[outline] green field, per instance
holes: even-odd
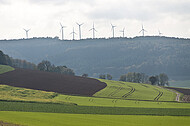
[[[52,92],[48,92],[44,91],[21,88],[4,85],[0,85],[0,100],[17,101],[22,101],[41,102],[60,103],[67,104],[69,103],[70,104],[74,103],[81,106],[94,106],[113,107],[130,107],[149,108],[190,108],[190,104],[185,103],[169,102],[165,102],[159,101],[161,102],[153,101],[143,101],[121,99],[117,98],[119,99],[109,97],[107,98],[95,97],[73,96],[69,95],[65,95]]]
[[[14,111],[33,112],[40,112],[59,113],[64,113],[91,114],[100,114],[119,115],[151,115],[170,116],[190,116],[190,108],[153,108],[133,107],[112,107],[92,106],[81,106],[69,104],[62,104],[38,103],[18,102],[14,102],[0,101],[0,111]]]
[[[95,94],[94,95],[94,96],[99,97],[105,97],[114,98],[125,99],[142,100],[148,100],[165,101],[175,101],[176,97],[176,95],[175,93],[163,88],[156,86],[154,86],[147,84],[132,83],[128,82],[113,81],[107,80],[99,80],[106,83],[107,83],[107,87],[100,91]]]
[[[12,71],[15,69],[11,67],[6,65],[0,65],[0,74],[7,72]]]
[[[54,102],[53,98],[57,96],[58,94],[53,92],[49,92],[37,90],[28,89],[24,88],[14,87],[6,85],[0,85],[0,100],[10,100],[27,101],[31,101],[48,102]]]
[[[4,111],[0,111],[0,119],[1,119],[5,121],[17,124],[19,124],[31,126],[90,126],[140,126],[189,126],[189,123],[190,117],[184,116],[177,117],[175,116],[146,116],[140,115],[142,116],[136,115],[106,115],[86,114],[74,114],[54,113],[49,113],[29,112],[16,112],[8,111],[10,112]]]
[[[162,87],[154,86],[147,84],[143,84],[124,82],[117,81],[99,80],[106,83],[107,87],[93,95],[93,97],[77,96],[60,94],[53,92],[49,92],[15,87],[4,85],[0,85],[0,121],[8,122],[16,124],[26,125],[33,126],[47,126],[58,126],[62,125],[75,126],[87,126],[92,125],[97,126],[127,126],[125,125],[134,126],[151,126],[153,125],[158,126],[162,125],[167,126],[181,126],[179,125],[187,126],[189,125],[190,115],[190,103],[175,102],[176,97],[175,93]],[[0,73],[4,73],[10,71],[15,69],[7,66],[0,65]]]

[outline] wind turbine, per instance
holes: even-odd
[[[67,26],[63,26],[60,22],[61,30],[60,29],[62,36],[62,40],[64,40],[64,34],[63,29]]]
[[[123,30],[119,31],[123,33],[123,39],[125,36],[125,28],[124,26]]]
[[[80,24],[76,22],[76,23],[79,27],[79,38],[81,41],[81,26],[85,23]]]
[[[74,28],[73,26],[73,32],[69,33],[73,35],[73,41],[75,37],[76,32],[75,34]]]
[[[114,37],[114,28],[117,27],[111,24],[113,33],[113,39]]]
[[[160,37],[163,33],[159,32],[161,31],[159,29],[158,32]]]
[[[139,33],[143,32],[142,33],[142,34],[144,38],[144,32],[147,32],[144,28],[142,24],[142,29]]]
[[[93,25],[92,29],[91,29],[88,31],[91,31],[92,30],[93,34],[93,40],[95,37],[95,30],[97,33],[97,31],[94,26],[94,22]]]
[[[26,39],[28,39],[28,32],[31,30],[29,29],[24,29],[26,33]]]

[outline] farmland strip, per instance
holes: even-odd
[[[118,89],[112,92],[107,96],[110,97],[114,95],[123,89],[123,87],[119,87]]]
[[[136,89],[131,86],[127,85],[128,86],[131,88],[132,88],[129,92],[123,95],[122,97],[125,98],[132,94],[135,90]]]

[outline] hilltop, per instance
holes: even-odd
[[[45,59],[50,61],[56,65],[65,65],[71,68],[75,71],[76,75],[81,75],[85,73],[92,77],[97,77],[101,74],[108,73],[112,75],[115,79],[119,79],[120,75],[125,74],[129,72],[142,72],[151,75],[162,73],[168,74],[169,78],[173,80],[188,80],[190,77],[190,63],[189,65],[190,59],[189,54],[190,56],[190,39],[176,38],[153,36],[149,36],[145,37],[125,38],[96,39],[74,40],[75,41],[67,40],[62,41],[57,38],[34,38],[30,39],[10,40],[0,40],[0,50],[14,58],[24,59],[30,62],[37,63]]]

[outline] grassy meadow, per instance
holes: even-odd
[[[87,114],[75,114],[55,113],[51,113],[31,112],[16,112],[8,111],[10,112],[4,111],[0,111],[0,119],[3,119],[4,121],[8,121],[12,123],[31,126],[62,126],[60,125],[69,126],[90,126],[88,125],[95,126],[137,126],[135,125],[142,126],[189,126],[189,122],[190,118],[189,116],[179,116],[181,117],[175,116],[158,116],[130,115],[107,115]]]
[[[94,95],[94,96],[99,97],[117,98],[124,99],[142,100],[148,100],[165,101],[175,101],[176,97],[176,95],[175,93],[168,90],[167,89],[156,86],[151,85],[147,84],[132,83],[128,82],[114,81],[110,80],[106,80],[100,79],[100,81],[105,82],[107,85],[107,87],[100,91],[95,94]],[[161,96],[158,94],[162,93],[162,95]],[[158,97],[159,96],[161,97]]]
[[[6,65],[0,65],[0,74],[11,71],[15,70],[14,69],[14,68]]]

